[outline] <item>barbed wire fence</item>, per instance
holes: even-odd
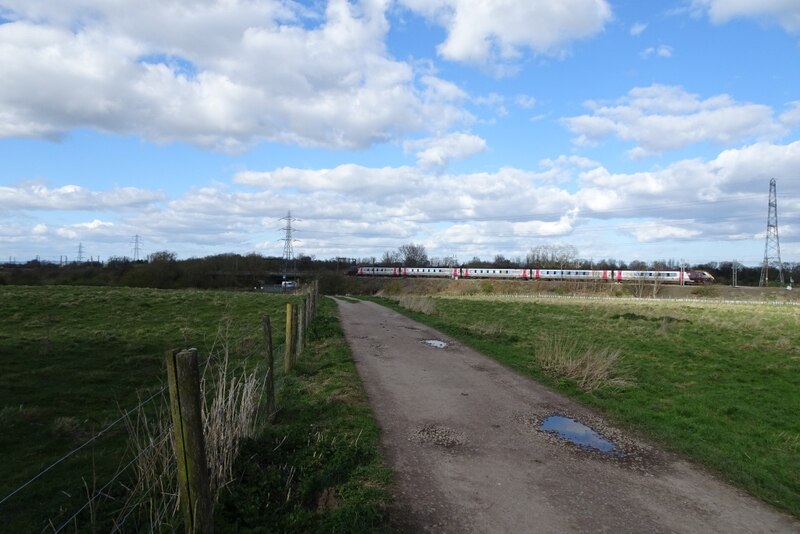
[[[94,457],[101,442],[125,428],[128,436],[127,451],[121,455],[117,468],[98,485],[98,473],[91,473],[91,488],[85,475],[76,474],[73,489],[82,485],[86,495],[85,501],[78,505],[68,489],[52,489],[67,496],[67,502],[41,520],[38,530],[57,532],[92,530],[119,532],[176,528],[180,523],[179,495],[187,490],[178,487],[174,431],[168,416],[170,383],[159,386],[105,427],[37,472],[0,499],[0,516],[9,517],[15,513],[26,513],[23,505],[14,512],[11,508],[26,491],[44,483],[57,469],[67,467],[69,462],[88,452]],[[309,326],[316,316],[319,289],[317,281],[294,293],[298,303],[287,303],[286,342],[273,345],[272,323],[268,315],[263,318],[258,332],[233,332],[231,322],[221,322],[216,339],[198,367],[202,404],[204,441],[210,444],[215,463],[221,455],[226,457],[224,466],[213,466],[218,472],[210,490],[214,498],[226,483],[225,476],[230,474],[237,447],[223,444],[221,452],[213,449],[220,445],[213,440],[225,435],[240,413],[236,411],[246,405],[249,417],[235,438],[239,440],[256,431],[260,421],[273,422],[280,408],[275,400],[304,347]]]

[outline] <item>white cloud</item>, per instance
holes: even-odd
[[[520,107],[524,109],[531,109],[535,107],[536,103],[536,98],[532,96],[523,94],[518,94],[515,99],[516,104]]]
[[[263,171],[247,169],[234,175],[232,184],[216,183],[190,190],[174,198],[145,204],[139,210],[109,209],[101,215],[70,222],[93,202],[113,206],[103,192],[73,187],[46,190],[45,200],[17,202],[7,215],[0,214],[0,239],[9,255],[20,255],[19,249],[34,243],[37,249],[73,256],[80,239],[89,255],[129,255],[132,235],[143,235],[148,250],[178,250],[182,256],[210,254],[227,251],[282,254],[280,218],[289,210],[298,218],[296,252],[328,256],[377,255],[410,241],[427,243],[431,255],[442,256],[457,253],[461,259],[523,253],[530,246],[556,238],[577,245],[582,254],[635,258],[640,251],[631,244],[630,255],[620,251],[620,240],[636,243],[682,241],[675,249],[697,242],[756,241],[752,249],[762,248],[769,178],[778,180],[782,238],[788,247],[800,237],[792,221],[800,216],[800,140],[785,144],[761,142],[722,151],[714,158],[681,160],[662,168],[642,168],[634,172],[618,172],[597,161],[571,154],[541,160],[534,170],[503,168],[490,172],[447,173],[416,167],[369,167],[351,164],[311,169],[286,167]],[[141,196],[159,198],[162,193],[145,191]],[[78,193],[79,203],[69,195]]]
[[[644,32],[648,25],[647,23],[640,22],[636,22],[631,26],[629,31],[631,36],[639,36]]]
[[[406,132],[428,131],[471,120],[458,103],[465,95],[456,85],[429,75],[418,78],[411,64],[391,58],[384,43],[388,29],[385,0],[364,0],[353,5],[345,0],[331,0],[323,13],[312,12],[296,3],[274,0],[142,1],[133,10],[127,3],[96,0],[57,0],[30,2],[11,0],[3,4],[12,22],[0,25],[0,69],[5,81],[0,86],[0,136],[57,137],[74,128],[89,127],[108,132],[139,135],[160,142],[183,141],[228,152],[240,151],[262,140],[338,148],[364,147]]]
[[[684,227],[680,227],[667,224],[646,224],[633,229],[632,233],[638,241],[645,242],[658,241],[672,239],[684,239],[696,237],[702,233],[698,230]]]
[[[800,125],[800,101],[793,101],[786,107],[788,108],[785,112],[781,114],[779,118],[781,122],[789,127],[794,127]]]
[[[672,47],[665,45],[660,45],[657,47],[650,47],[642,51],[640,55],[646,59],[655,55],[655,56],[663,58],[668,58],[672,57]]]
[[[115,231],[115,225],[111,222],[95,219],[91,221],[63,226],[56,230],[56,235],[63,238],[72,239],[86,238],[89,239],[101,239],[111,236],[118,238],[120,234]]]
[[[237,173],[233,179],[235,183],[273,190],[286,190],[293,189],[304,193],[323,192],[354,194],[383,197],[405,192],[418,186],[423,176],[418,169],[411,167],[398,167],[370,168],[352,164],[346,164],[330,169],[309,170],[286,167],[267,172],[245,171]]]
[[[0,186],[0,209],[11,210],[113,210],[139,208],[161,201],[164,197],[161,192],[130,187],[118,188],[102,192],[92,191],[84,187],[75,185],[68,185],[57,188],[51,189],[39,182],[27,182],[12,186]]]
[[[612,17],[611,7],[606,0],[562,0],[558,2],[547,0],[510,0],[503,2],[488,0],[400,0],[403,5],[445,28],[448,34],[446,40],[438,46],[438,53],[444,58],[455,61],[475,63],[506,62],[518,59],[526,48],[536,54],[560,54],[571,41],[592,36],[603,30],[604,26]]]
[[[477,135],[462,133],[452,133],[443,136],[412,141],[406,141],[403,148],[408,152],[415,152],[417,159],[417,164],[424,169],[444,169],[451,161],[464,159],[472,155],[485,151],[487,147],[485,140]]]
[[[718,95],[702,100],[695,94],[689,93],[679,86],[652,85],[633,89],[626,95],[610,106],[591,101],[585,104],[593,113],[563,119],[564,125],[578,136],[573,140],[579,144],[594,144],[612,135],[637,144],[628,154],[635,159],[701,142],[731,143],[751,138],[772,138],[786,133],[786,127],[774,118],[772,108],[765,105],[735,102],[729,95]]]
[[[800,3],[794,0],[760,0],[756,1],[740,0],[693,0],[692,5],[696,9],[707,13],[711,21],[716,24],[721,24],[735,18],[752,18],[778,24],[789,32],[800,32]]]

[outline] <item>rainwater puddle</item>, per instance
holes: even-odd
[[[552,416],[545,419],[541,424],[540,429],[544,431],[555,432],[560,437],[580,446],[592,448],[606,454],[621,455],[615,448],[614,444],[587,426],[570,418],[561,416]]]
[[[440,340],[430,339],[428,340],[423,340],[425,341],[423,342],[432,347],[442,349],[446,348],[449,344],[445,342]]]

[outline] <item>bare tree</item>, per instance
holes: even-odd
[[[420,267],[428,265],[428,257],[424,245],[411,243],[402,245],[398,249],[398,253],[401,258],[404,265],[410,267]]]
[[[381,258],[380,263],[382,265],[388,266],[402,263],[402,257],[398,251],[386,251]]]
[[[572,266],[576,261],[578,257],[578,249],[572,245],[561,243],[541,245],[531,248],[526,258],[527,265],[538,267],[546,267],[562,269]]]

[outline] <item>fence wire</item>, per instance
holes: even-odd
[[[131,414],[141,409],[159,395],[163,394],[167,390],[165,386],[145,400],[139,403],[136,407],[132,408],[126,412],[119,418],[110,424],[94,436],[60,458],[41,471],[9,494],[0,501],[0,506],[32,483],[40,478],[62,462],[73,456],[90,444],[94,442],[104,435],[118,424],[123,421]]]

